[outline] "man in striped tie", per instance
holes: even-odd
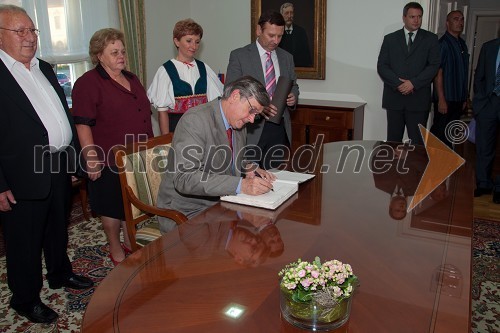
[[[266,11],[260,16],[256,30],[257,40],[253,43],[232,51],[230,55],[228,67],[226,73],[226,85],[245,75],[250,75],[264,84],[272,100],[278,77],[283,76],[294,81],[291,91],[288,96],[282,120],[279,124],[267,121],[262,118],[247,126],[247,159],[257,161],[263,169],[282,167],[289,157],[289,149],[292,137],[290,111],[295,110],[299,92],[296,82],[295,67],[292,54],[278,47],[284,33],[285,21],[282,15],[275,11]],[[271,105],[267,112],[268,116],[274,115],[275,107]]]

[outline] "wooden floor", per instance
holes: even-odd
[[[500,222],[500,204],[493,203],[492,199],[492,195],[484,195],[474,199],[474,214],[473,212],[475,218],[481,218],[491,220],[495,220]],[[475,145],[468,142],[464,143],[466,144],[461,145],[460,149],[457,149],[457,152],[466,159],[467,163],[471,163],[475,166]],[[497,175],[500,174],[500,131],[499,133],[499,139],[497,143],[497,150],[495,162],[493,168],[493,175]]]
[[[491,220],[495,220],[500,222],[500,204],[496,204],[492,202],[492,195],[484,195],[474,199],[474,214],[473,212],[475,218],[481,218]]]

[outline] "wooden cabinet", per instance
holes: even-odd
[[[296,110],[291,112],[292,122],[292,150],[294,153],[299,146],[306,144],[314,144],[318,135],[320,134],[324,135],[323,143],[339,141],[358,140],[362,140],[363,136],[364,107],[365,103],[353,102],[344,102],[324,100],[304,99],[299,99],[299,103]]]

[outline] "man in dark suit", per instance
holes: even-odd
[[[473,109],[476,122],[476,185],[475,196],[480,196],[491,192],[493,185],[491,177],[492,170],[495,154],[497,135],[497,128],[500,118],[500,37],[483,44],[479,56],[474,78],[474,86]],[[500,203],[500,184],[495,184],[495,191],[493,197],[494,203]]]
[[[42,267],[41,263],[42,249],[45,259],[47,272],[46,276],[51,289],[66,287],[76,289],[88,289],[94,284],[91,280],[74,274],[66,251],[68,238],[67,225],[71,196],[71,182],[68,169],[76,170],[75,128],[71,118],[64,94],[50,65],[34,57],[37,48],[38,32],[30,18],[22,8],[10,5],[0,5],[0,217],[5,241],[8,282],[12,295],[10,306],[18,313],[33,322],[48,323],[55,321],[58,315],[41,301],[39,293],[42,287]]]
[[[383,42],[378,59],[377,70],[384,83],[382,105],[387,111],[387,140],[402,142],[405,126],[409,137],[413,144],[424,144],[418,127],[419,123],[426,126],[431,102],[431,83],[439,68],[440,62],[440,54],[438,40],[436,35],[421,28],[423,9],[419,3],[410,2],[403,8],[403,19],[404,25],[403,29],[396,31],[385,36]]]
[[[295,66],[302,67],[310,67],[313,65],[309,45],[309,41],[305,29],[293,23],[294,15],[294,4],[286,2],[280,8],[280,12],[285,20],[285,32],[279,45],[279,47],[287,51],[293,55]]]
[[[231,52],[226,74],[226,85],[245,75],[250,75],[262,83],[267,89],[273,82],[266,82],[266,67],[269,63],[273,65],[272,77],[277,80],[279,76],[285,76],[294,82],[286,102],[287,106],[284,111],[281,123],[277,124],[257,118],[253,124],[247,124],[247,145],[252,145],[256,148],[254,152],[256,156],[255,160],[265,169],[281,166],[284,156],[272,157],[273,154],[279,155],[286,154],[286,148],[290,147],[292,136],[291,120],[289,111],[295,109],[299,94],[299,90],[296,81],[295,67],[292,55],[286,51],[278,47],[284,32],[285,21],[279,12],[264,12],[260,17],[256,29],[257,41]],[[272,90],[269,95],[272,97]]]

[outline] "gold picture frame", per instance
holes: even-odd
[[[295,67],[297,78],[302,79],[306,79],[325,80],[326,42],[326,0],[313,0],[311,1],[297,1],[293,2],[295,15],[294,22],[300,22],[303,24],[308,36],[312,36],[309,41],[312,59],[312,66],[304,67]],[[252,41],[256,41],[256,29],[260,15],[264,11],[273,9],[279,12],[281,6],[287,0],[251,0],[251,35]],[[304,14],[299,19],[297,12]]]

